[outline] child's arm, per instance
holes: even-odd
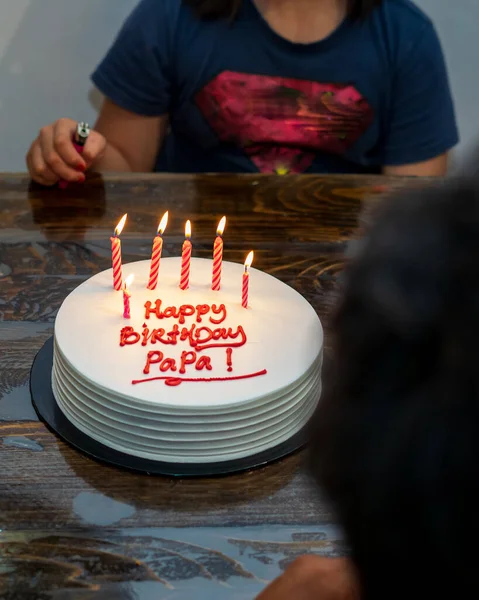
[[[150,117],[137,115],[119,107],[106,99],[94,129],[107,140],[106,151],[102,156],[93,157],[90,162],[91,168],[102,172],[111,171],[150,172],[154,170],[155,165],[158,154],[162,147],[168,122],[168,116]]]
[[[88,139],[81,156],[75,148],[72,139],[78,123],[69,119],[63,119],[43,128],[31,147],[27,156],[27,164],[31,177],[40,184],[53,185],[61,179],[70,182],[82,182],[86,176],[82,173],[88,169],[103,171],[134,172],[148,172],[153,170],[156,158],[162,144],[167,124],[167,117],[145,117],[126,111],[106,99],[95,128]]]

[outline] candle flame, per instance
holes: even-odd
[[[127,291],[131,286],[134,280],[135,276],[134,274],[130,274],[126,279],[124,285],[125,290]]]
[[[162,218],[158,228],[158,234],[162,235],[167,227],[169,215],[168,211],[167,211]]]
[[[115,229],[115,235],[118,236],[121,234],[126,222],[127,218],[127,214],[125,214],[122,218],[118,224]]]
[[[191,223],[189,219],[186,223],[185,228],[185,236],[187,239],[191,238],[192,230]]]
[[[252,250],[248,255],[245,261],[245,271],[247,271],[251,266],[253,262],[254,257],[254,253]]]
[[[217,235],[220,236],[222,236],[226,225],[226,217],[224,216],[220,221],[218,225],[217,231]]]

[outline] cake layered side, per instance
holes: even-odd
[[[61,408],[75,426],[101,443],[128,454],[161,461],[194,463],[217,462],[241,458],[260,452],[288,440],[306,424],[314,410],[321,391],[320,375],[310,380],[296,392],[284,397],[280,396],[262,411],[239,411],[241,416],[227,413],[214,422],[211,415],[198,416],[193,424],[190,417],[178,422],[164,419],[154,420],[144,416],[140,419],[130,418],[106,406],[102,400],[96,399],[94,394],[84,395],[74,385],[65,382],[69,377],[56,367],[54,391]]]
[[[190,289],[183,291],[178,288],[180,259],[162,259],[157,290],[146,290],[149,260],[124,266],[124,276],[135,273],[135,284],[131,290],[131,320],[123,319],[121,294],[112,290],[112,272],[107,270],[85,282],[65,300],[55,323],[55,348],[52,378],[54,394],[62,411],[80,430],[108,446],[136,456],[171,462],[216,462],[255,454],[285,441],[302,428],[309,418],[320,396],[323,335],[318,317],[304,298],[277,279],[252,268],[250,278],[250,309],[241,308],[241,265],[224,263],[221,291],[210,290],[212,260],[193,259]]]

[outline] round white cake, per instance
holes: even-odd
[[[243,265],[224,262],[220,292],[211,291],[212,260],[192,259],[190,287],[184,291],[179,289],[181,258],[166,258],[161,261],[158,287],[153,291],[147,289],[150,260],[123,265],[123,276],[136,275],[130,290],[131,319],[123,317],[123,293],[113,290],[111,269],[98,274],[82,284],[65,299],[56,319],[52,382],[54,395],[63,413],[80,430],[106,446],[134,456],[172,463],[213,463],[247,457],[272,448],[291,438],[307,423],[320,397],[323,332],[319,319],[311,305],[297,292],[277,279],[255,269],[250,269],[249,304],[247,310],[240,305]]]

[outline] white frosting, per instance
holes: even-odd
[[[54,366],[52,374],[53,390],[60,408],[77,428],[103,444],[131,455],[169,462],[203,463],[229,460],[255,454],[286,441],[303,427],[312,413],[320,396],[323,331],[315,311],[300,294],[274,277],[254,269],[250,270],[249,309],[241,307],[242,265],[224,262],[221,291],[211,292],[212,260],[192,259],[190,288],[184,292],[178,288],[181,258],[162,259],[158,286],[155,291],[146,290],[150,261],[143,261],[124,265],[123,276],[136,275],[131,288],[131,320],[123,319],[123,294],[113,290],[111,269],[98,274],[82,284],[66,298],[56,318]],[[153,313],[145,320],[145,302],[162,300],[161,309],[186,305],[225,305],[227,316],[221,324],[212,324],[208,319],[221,317],[210,312],[197,324],[196,315],[186,317],[179,329],[192,327],[229,328],[235,333],[241,325],[247,337],[246,344],[232,350],[232,372],[228,371],[226,348],[210,348],[197,353],[197,357],[210,356],[212,370],[196,370],[195,365],[186,365],[186,372],[160,372],[159,364],[151,364],[149,374],[143,374],[149,351],[161,351],[165,358],[175,358],[179,370],[182,351],[196,351],[187,340],[172,344],[152,343],[120,346],[120,331],[128,325],[141,335],[145,323],[150,330],[162,328],[169,332],[179,320],[172,317],[160,319]],[[133,385],[132,381],[165,376],[184,378],[227,378],[255,374],[264,370],[267,374],[239,380],[203,381],[184,381],[173,388],[160,379]],[[239,337],[218,342],[233,345]]]

